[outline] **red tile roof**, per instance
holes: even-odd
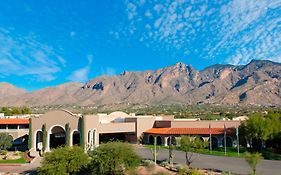
[[[0,124],[29,124],[29,119],[20,119],[14,118],[16,119],[0,119]]]
[[[209,135],[210,133],[210,132],[209,128],[153,128],[144,132],[144,133],[151,134],[170,135]],[[224,134],[224,128],[211,128],[211,134],[215,135],[219,135]],[[234,133],[234,128],[227,128],[226,131],[229,135],[229,133]]]

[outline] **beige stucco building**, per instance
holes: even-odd
[[[28,119],[0,119],[0,123],[3,128],[0,131],[7,132],[13,136],[14,140],[20,137],[29,135],[31,142],[31,152],[35,153],[43,150],[48,151],[61,145],[66,145],[70,146],[75,145],[83,145],[86,150],[93,149],[101,143],[113,140],[119,140],[134,143],[140,142],[146,144],[152,144],[157,140],[157,144],[166,145],[169,143],[169,138],[174,139],[182,135],[190,135],[195,136],[212,143],[213,147],[218,147],[223,146],[225,142],[229,146],[233,146],[237,145],[237,139],[235,133],[235,129],[239,127],[241,121],[208,121],[184,119],[174,119],[174,116],[136,116],[133,114],[127,114],[123,112],[114,112],[110,114],[83,115],[79,114],[74,114],[66,110],[56,110],[54,111],[50,111],[42,115],[35,116]],[[9,131],[10,124],[15,128]],[[223,141],[225,137],[227,142]]]

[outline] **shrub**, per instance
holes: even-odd
[[[138,166],[140,162],[140,158],[139,157],[135,152],[133,148],[130,144],[126,143],[116,142],[110,142],[101,145],[96,149],[92,152],[91,151],[90,155],[92,159],[90,163],[89,167],[93,174],[105,175],[108,174],[122,174],[126,171],[134,169]]]
[[[12,144],[13,138],[7,133],[0,133],[0,150],[6,150],[8,148],[12,146]]]
[[[81,168],[85,167],[88,163],[88,156],[85,154],[83,149],[79,147],[73,146],[75,147],[63,147],[55,149],[51,152],[46,153],[42,165],[38,170],[38,174],[41,175],[62,175],[73,174],[80,171]]]
[[[203,173],[198,170],[194,169],[193,169],[187,173],[189,174],[187,175],[203,175]]]
[[[261,161],[262,157],[260,153],[246,153],[245,158],[245,159],[250,167],[251,169],[251,174],[255,175],[256,173],[256,168],[260,161]]]

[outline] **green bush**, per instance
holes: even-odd
[[[12,142],[13,140],[12,136],[11,136],[7,133],[0,133],[0,150],[5,150],[10,147],[12,146]]]
[[[205,175],[203,173],[198,170],[194,169],[193,169],[189,171],[188,174],[189,175]]]
[[[140,158],[135,152],[133,148],[130,144],[126,143],[116,142],[110,142],[101,145],[96,149],[92,152],[90,153],[91,161],[89,167],[93,174],[105,175],[110,174],[116,174],[114,175],[122,174],[126,171],[134,169],[140,164]]]
[[[38,170],[38,175],[64,175],[73,174],[80,171],[82,167],[86,167],[89,162],[89,158],[88,158],[87,154],[85,154],[83,149],[79,147],[73,146],[75,147],[63,147],[52,150],[52,152],[45,153],[45,157],[42,163],[42,165]]]

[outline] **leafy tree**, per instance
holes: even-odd
[[[8,148],[12,146],[12,142],[13,140],[12,136],[8,135],[8,133],[0,133],[0,150],[6,150]]]
[[[251,169],[251,173],[252,175],[256,175],[256,168],[257,166],[260,162],[262,158],[261,154],[259,153],[246,153],[245,158],[246,162],[247,162]]]
[[[256,150],[261,151],[266,141],[275,137],[279,135],[281,127],[280,118],[277,116],[270,114],[263,116],[259,113],[255,113],[257,114],[252,114],[247,121],[243,122],[240,127],[241,133],[248,141],[250,141],[252,147]]]
[[[123,174],[125,170],[126,171],[134,169],[138,166],[140,162],[140,158],[139,157],[135,152],[133,148],[130,144],[126,143],[118,142],[110,142],[101,145],[92,152],[91,151],[90,155],[92,159],[90,163],[90,168],[93,174],[105,175],[110,174],[118,175],[119,174]]]
[[[192,138],[189,136],[181,136],[180,143],[180,149],[185,152],[186,164],[188,166],[195,160],[194,156],[194,152],[199,151],[197,150],[203,149],[206,145],[206,143],[198,138]]]
[[[31,114],[32,113],[30,109],[31,108],[25,107],[24,106],[21,110],[21,114]]]
[[[79,147],[73,146],[75,147],[62,147],[55,149],[50,152],[46,153],[46,154],[42,163],[42,165],[38,170],[38,174],[41,175],[66,175],[78,173],[84,166],[85,168],[89,161],[87,154],[85,154],[83,149]]]

